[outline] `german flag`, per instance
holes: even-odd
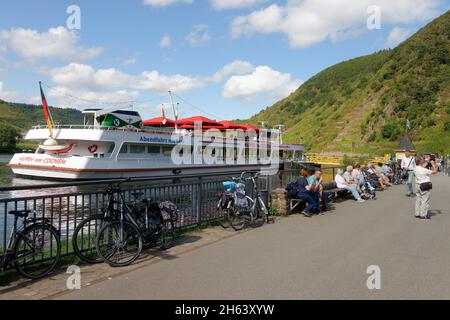
[[[44,111],[45,118],[50,134],[50,138],[54,139],[53,126],[50,113],[45,95],[42,88],[42,82],[39,82],[40,90],[41,97]]]

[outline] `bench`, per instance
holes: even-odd
[[[331,182],[329,183],[325,183],[323,184],[324,188],[324,190],[330,193],[332,197],[332,199],[336,199],[345,194],[346,195],[349,193],[347,189],[338,188],[335,182]],[[301,205],[305,204],[305,201],[301,199],[295,198],[288,198],[289,206],[289,212],[292,213],[295,209]]]

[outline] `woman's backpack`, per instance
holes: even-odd
[[[298,186],[297,181],[293,181],[287,185],[286,190],[288,194],[288,198],[292,199],[297,197],[298,191]]]

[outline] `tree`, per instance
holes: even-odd
[[[386,125],[382,127],[381,132],[383,139],[386,139],[391,141],[395,141],[401,133],[398,124],[394,122],[390,122],[386,124]]]
[[[8,124],[2,123],[0,123],[0,153],[13,153],[16,148],[17,143],[19,139],[21,136],[19,131],[14,127]]]

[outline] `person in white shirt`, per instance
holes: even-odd
[[[339,169],[337,173],[335,180],[337,187],[343,189],[347,190],[352,193],[352,194],[356,201],[361,202],[361,203],[366,201],[361,198],[361,197],[356,188],[355,185],[346,181],[343,176],[343,170]]]
[[[416,165],[414,171],[416,187],[416,194],[415,217],[428,220],[430,217],[428,213],[430,207],[430,203],[431,189],[424,190],[424,184],[431,184],[431,175],[437,173],[436,167],[434,161],[431,162],[432,170],[425,168],[430,164],[421,157],[416,158]]]
[[[407,189],[406,196],[408,197],[412,197],[414,193],[413,190],[413,186],[414,170],[416,165],[414,156],[412,155],[410,151],[407,151],[404,158],[402,160],[401,165],[404,175],[407,175],[407,179],[406,188]]]

